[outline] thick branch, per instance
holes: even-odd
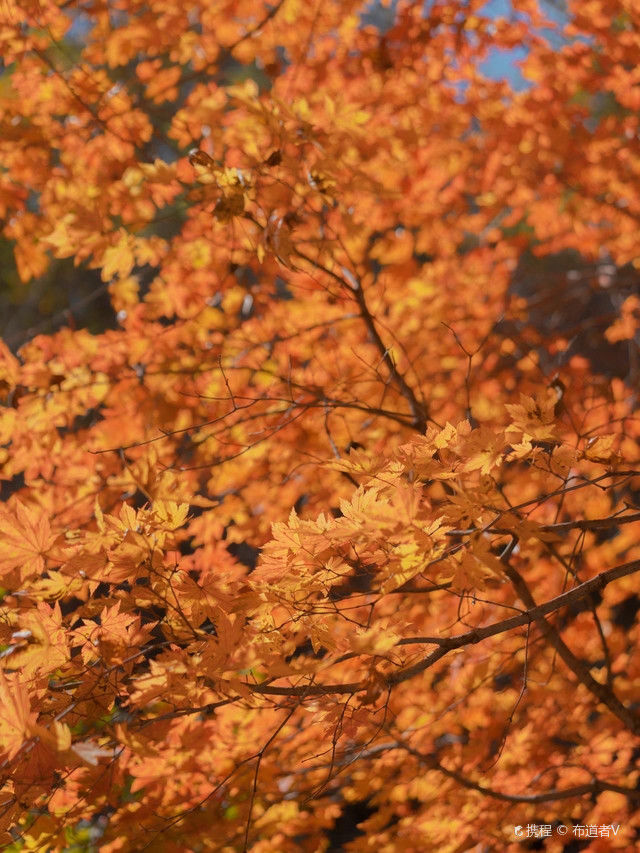
[[[432,666],[451,650],[478,643],[485,639],[540,620],[552,630],[544,620],[544,616],[583,599],[604,588],[613,581],[640,571],[640,559],[610,569],[541,605],[534,604],[522,613],[481,628],[476,628],[463,634],[451,638],[429,637],[402,638],[397,645],[432,644],[440,646],[420,661],[387,677],[385,686],[390,687],[409,680]],[[268,683],[246,685],[255,693],[289,696],[304,696],[338,694],[353,694],[367,688],[364,683],[355,682],[346,684],[318,684],[289,687],[278,686]],[[635,726],[639,725],[631,713],[618,702],[626,717]],[[591,679],[601,691],[608,694],[606,687]],[[584,665],[577,661],[585,669]]]
[[[548,623],[542,614],[537,613],[537,606],[528,586],[520,574],[511,566],[505,563],[505,571],[520,597],[534,617],[536,623],[541,632],[575,676],[598,700],[604,704],[623,722],[625,726],[635,734],[640,734],[640,719],[621,702],[607,685],[602,684],[594,679],[586,665],[571,651],[555,628]]]
[[[432,755],[426,755],[398,741],[397,747],[406,750],[421,763],[451,779],[461,786],[478,792],[485,796],[503,801],[517,803],[539,803],[563,800],[586,795],[596,795],[605,791],[614,791],[622,794],[633,800],[640,800],[640,791],[623,786],[607,783],[595,778],[592,782],[564,789],[552,789],[543,793],[526,795],[510,794],[495,790],[470,780],[460,773],[445,767]]]

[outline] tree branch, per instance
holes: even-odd
[[[544,616],[583,599],[604,588],[613,581],[640,571],[640,559],[610,569],[541,605],[531,604],[528,609],[520,614],[484,627],[476,628],[463,634],[449,638],[433,637],[414,637],[400,639],[397,645],[432,644],[440,646],[420,661],[387,677],[386,686],[391,687],[409,680],[429,668],[450,651],[468,645],[476,644],[487,638],[539,620],[552,631]],[[270,695],[296,696],[305,695],[354,694],[367,688],[364,682],[354,682],[346,684],[321,684],[286,687],[264,682],[260,684],[247,684],[252,692]],[[630,712],[616,699],[625,717],[624,721],[635,733],[638,723]],[[570,653],[601,692],[608,694],[606,687],[594,681],[582,663]],[[597,692],[598,699],[605,701]]]
[[[539,629],[567,666],[574,674],[579,681],[635,734],[640,734],[640,719],[629,710],[615,695],[609,687],[595,680],[591,674],[588,667],[571,651],[555,628],[549,624],[541,613],[537,612],[538,608],[526,582],[522,577],[512,566],[505,564],[505,571],[521,599],[525,604],[532,615]]]
[[[368,306],[361,282],[351,273],[343,268],[343,276],[339,275],[316,260],[297,249],[296,254],[312,266],[335,280],[345,289],[353,295],[359,308],[361,316],[371,339],[379,352],[392,380],[400,394],[404,397],[410,408],[413,418],[412,425],[415,430],[422,434],[426,431],[429,414],[427,407],[418,399],[413,389],[398,370],[391,354],[378,332],[374,318]]]

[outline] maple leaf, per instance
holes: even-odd
[[[551,387],[538,393],[535,398],[525,395],[521,395],[521,402],[517,404],[507,404],[506,407],[513,419],[513,423],[507,427],[507,432],[513,431],[517,432],[521,431],[527,439],[546,440],[557,440],[557,428],[555,422],[555,408],[558,401],[557,395]]]
[[[0,669],[0,740],[5,751],[1,842],[48,850],[96,840],[106,849],[327,848],[359,802],[364,847],[425,850],[513,845],[513,827],[497,827],[490,802],[510,800],[522,824],[579,814],[585,826],[638,821],[636,767],[637,502],[640,434],[636,398],[640,203],[636,186],[639,19],[609,0],[568,4],[560,42],[537,0],[518,0],[516,15],[498,17],[478,0],[431,3],[294,2],[173,5],[120,0],[112,16],[99,4],[82,4],[82,39],[77,39],[74,3],[9,0],[2,22],[0,229],[15,258],[4,258],[7,283],[23,281],[19,310],[5,320],[6,345],[0,346]],[[493,78],[485,57],[516,52],[528,86]]]
[[[31,710],[30,698],[26,686],[15,676],[8,676],[0,670],[0,725],[2,748],[10,761],[19,752],[26,740],[30,737],[38,715]]]
[[[29,639],[27,644],[13,655],[13,664],[19,666],[25,679],[31,679],[37,673],[51,673],[63,666],[68,661],[69,653],[65,631],[62,624],[62,615],[58,601],[52,608],[44,602],[39,602],[36,609],[26,613],[20,623],[21,629],[27,634]]]
[[[104,251],[102,262],[102,277],[104,281],[108,281],[117,276],[120,280],[129,276],[134,266],[134,253],[133,249],[134,241],[132,237],[126,233],[122,233],[117,243]]]
[[[464,455],[466,459],[463,466],[463,471],[470,471],[479,470],[481,474],[486,475],[491,473],[495,467],[500,465],[505,451],[505,440],[501,435],[490,429],[481,427],[470,434],[464,442]]]
[[[614,446],[616,442],[616,435],[609,435],[590,439],[584,452],[585,458],[595,461],[602,462],[609,462],[614,454]]]
[[[21,579],[39,574],[44,570],[46,554],[54,543],[55,537],[51,530],[49,520],[44,512],[16,501],[13,510],[0,509],[0,572],[6,574],[17,569]]]
[[[37,736],[40,744],[44,745],[55,752],[66,752],[71,747],[72,739],[72,735],[71,730],[68,725],[55,719],[49,728],[40,725],[32,726],[32,732],[33,736]]]

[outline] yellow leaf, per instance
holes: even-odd
[[[120,238],[115,245],[106,249],[103,255],[101,276],[103,281],[109,281],[116,276],[122,279],[128,277],[132,270],[135,262],[133,248],[134,242],[134,238],[123,231]]]

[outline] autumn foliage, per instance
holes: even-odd
[[[87,328],[79,315],[0,354],[0,592],[0,830],[4,849],[133,851],[522,850],[513,828],[540,823],[554,828],[545,850],[575,850],[574,826],[620,826],[616,836],[583,838],[581,850],[634,850],[640,836],[640,658],[638,654],[640,545],[640,428],[638,416],[640,293],[640,8],[635,0],[574,0],[562,17],[535,0],[513,0],[496,11],[482,0],[365,3],[360,0],[78,0],[5,0],[0,8],[0,218],[25,289],[64,258],[109,295],[112,308],[101,329]],[[487,75],[487,61],[519,48],[521,85]]]

